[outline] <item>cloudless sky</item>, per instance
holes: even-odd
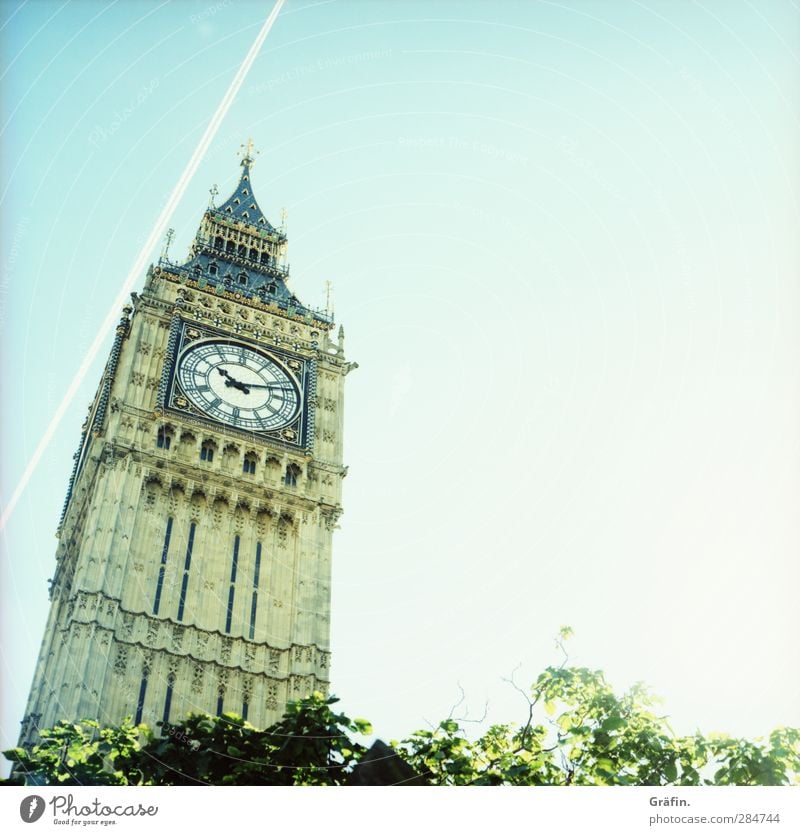
[[[293,289],[306,304],[322,305],[329,279],[349,358],[361,366],[347,378],[344,516],[334,541],[332,688],[347,711],[371,719],[386,740],[440,719],[466,694],[456,713],[500,722],[522,720],[525,704],[502,677],[526,684],[558,657],[552,638],[562,624],[573,626],[572,661],[604,670],[619,689],[644,679],[662,698],[675,730],[761,735],[780,724],[800,725],[800,605],[800,423],[798,267],[799,11],[794,2],[570,0],[566,2],[377,2],[289,0],[174,217],[173,258],[187,251],[215,182],[225,197],[239,177],[236,150],[251,135],[260,153],[252,176],[255,195],[274,224],[287,207]],[[48,2],[2,3],[2,403],[2,497],[7,500],[186,162],[272,4],[257,2]],[[108,353],[104,348],[4,532],[2,572],[2,747],[15,744],[48,609],[46,581],[54,572],[55,532],[82,423]]]

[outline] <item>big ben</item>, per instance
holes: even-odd
[[[57,535],[56,567],[50,587],[51,607],[22,727],[21,743],[32,744],[39,731],[62,719],[94,718],[112,724],[128,715],[153,727],[193,712],[237,712],[259,728],[278,720],[287,702],[329,687],[330,591],[332,536],[341,512],[343,400],[344,377],[354,365],[345,361],[342,328],[334,340],[332,315],[303,305],[289,288],[285,231],[268,222],[253,193],[250,149],[242,157],[239,184],[227,200],[206,210],[186,261],[177,264],[164,256],[148,270],[143,289],[123,311],[100,383],[85,423]]]

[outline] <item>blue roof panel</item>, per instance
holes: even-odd
[[[238,186],[230,197],[215,210],[231,218],[271,231],[276,231],[269,222],[260,208],[253,194],[250,178],[250,159],[246,157],[242,162],[242,174]]]

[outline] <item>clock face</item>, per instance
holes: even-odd
[[[294,420],[300,412],[302,401],[299,385],[292,375],[277,361],[266,354],[241,344],[215,340],[192,344],[181,353],[177,365],[177,377],[186,396],[198,409],[215,420],[244,430],[257,431],[272,431],[286,426]]]

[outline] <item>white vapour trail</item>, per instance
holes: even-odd
[[[178,204],[240,88],[285,1],[277,0],[213,116],[150,234],[138,255],[94,340],[48,425],[8,503],[0,516],[0,532],[4,529],[29,481],[83,380],[120,313],[120,309],[128,297],[135,283],[144,271],[150,254],[161,239],[174,210]]]

